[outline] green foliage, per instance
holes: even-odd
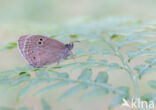
[[[156,68],[153,68],[149,66],[143,65],[139,65],[134,68],[137,72],[140,79],[142,76],[142,75],[152,72],[156,71]]]
[[[49,85],[39,90],[34,94],[38,95],[41,94],[46,91],[56,89],[56,88],[64,86],[68,84],[68,82],[60,81],[62,82],[58,82],[54,84]]]
[[[46,101],[45,99],[41,99],[42,108],[44,108],[41,110],[52,110],[50,106]]]
[[[141,97],[141,99],[147,101],[147,102],[151,101],[155,101],[153,102],[156,103],[156,94],[150,93],[146,94],[145,95]]]
[[[2,45],[0,45],[0,50],[9,50],[15,48],[16,48],[17,44],[16,42],[10,42],[10,43]]]
[[[36,84],[39,84],[35,82],[36,83],[31,83],[25,86],[19,93],[17,97],[17,100],[21,100],[19,99],[24,98],[22,97],[26,95],[25,94]]]
[[[76,35],[72,35],[71,33],[70,38],[77,38],[79,37],[75,34]]]
[[[83,95],[81,99],[84,99],[82,100],[90,98],[94,96],[99,96],[104,95],[109,93],[108,89],[100,88],[96,88],[98,87],[94,88],[90,91]]]
[[[154,80],[150,80],[152,81],[148,81],[148,85],[153,88],[156,89],[156,81]]]
[[[77,80],[82,80],[83,81],[90,80],[92,73],[91,69],[84,69],[81,74],[78,78]]]
[[[21,107],[16,108],[8,107],[0,107],[0,110],[33,110],[27,107],[23,106]],[[50,106],[45,99],[42,98],[41,101],[42,110],[52,110]]]
[[[111,109],[116,106],[122,103],[122,101],[123,97],[119,95],[118,95],[114,96],[114,97],[111,102],[109,106],[109,109]]]
[[[102,72],[99,72],[95,80],[95,82],[100,83],[107,83],[108,79],[108,74],[106,72],[100,71]]]
[[[75,93],[80,92],[78,91],[83,90],[87,88],[87,85],[85,84],[79,84],[81,85],[77,85],[71,88],[62,95],[60,96],[60,100],[64,99],[74,94]]]
[[[35,92],[35,95],[40,95],[57,88],[69,86],[70,84],[70,88],[62,93],[59,98],[61,100],[80,92],[80,91],[84,91],[82,95],[81,99],[86,99],[95,96],[110,94],[114,94],[114,97],[110,103],[109,108],[111,109],[116,106],[122,103],[122,98],[129,99],[134,97],[128,92],[132,89],[127,86],[123,87],[114,87],[110,84],[109,79],[109,75],[113,71],[122,70],[122,72],[129,74],[134,87],[135,98],[140,98],[140,94],[139,90],[138,81],[143,79],[141,78],[149,73],[154,73],[156,70],[156,45],[155,41],[151,41],[155,36],[155,31],[146,29],[150,26],[156,26],[151,23],[139,22],[137,20],[126,18],[108,18],[110,19],[99,20],[91,22],[85,23],[84,22],[77,24],[71,23],[62,25],[60,29],[59,25],[53,33],[46,33],[51,37],[64,42],[68,42],[74,40],[78,40],[81,42],[79,44],[75,44],[74,55],[75,53],[76,62],[68,63],[56,66],[52,65],[41,68],[36,69],[29,66],[24,67],[20,67],[10,70],[0,72],[0,83],[14,86],[23,85],[23,89],[19,93],[17,98],[19,101],[32,89],[42,85],[40,89]],[[10,43],[0,47],[4,50],[12,49],[16,47],[16,43]],[[131,65],[134,61],[140,58],[144,59],[144,63],[135,65],[133,69]],[[144,100],[153,100],[154,94],[147,94],[141,98]],[[45,100],[41,100],[42,104],[44,110],[49,110],[50,107]],[[156,82],[152,80],[148,82],[149,86],[155,89],[156,87]],[[76,71],[80,71],[78,78],[72,78],[70,74],[74,75]],[[100,71],[99,73],[93,71],[98,68]],[[79,58],[83,58],[83,60],[77,60]],[[32,78],[31,74],[36,75]],[[67,73],[66,69],[70,70]],[[116,58],[119,60],[114,60]],[[70,60],[70,58],[66,60]]]

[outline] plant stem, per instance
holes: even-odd
[[[124,61],[124,58],[122,54],[118,51],[116,51],[116,54],[120,59],[122,63],[124,68],[128,73],[130,76],[132,80],[135,92],[135,99],[136,99],[140,98],[139,91],[139,87],[137,79],[137,77],[130,67],[126,61]]]
[[[53,81],[51,82],[58,80],[67,82],[72,83],[77,83],[91,85],[93,86],[94,84],[94,86],[102,88],[107,89],[112,92],[115,92],[122,95],[128,95],[126,93],[118,89],[114,88],[112,88],[109,84],[105,83],[100,83],[91,81],[79,80],[75,79],[75,80],[68,78],[63,78],[59,77],[61,78],[56,77],[55,78],[51,78],[45,79],[47,78],[35,79],[31,79],[34,80],[39,80],[37,81],[41,82],[41,80],[49,82],[49,81]],[[130,96],[129,98],[131,98]]]
[[[127,71],[132,80],[133,85],[134,89],[135,96],[135,100],[140,99],[140,97],[139,93],[140,95],[139,91],[138,78],[136,74],[135,76],[135,74],[130,67],[127,62],[128,61],[123,60],[125,59],[123,55],[119,52],[118,48],[114,48],[114,47],[110,42],[105,39],[104,38],[105,43],[109,46],[117,57],[121,60],[124,70]],[[142,108],[139,109],[142,110]]]
[[[120,59],[124,67],[124,68],[129,74],[132,80],[135,94],[135,100],[140,99],[140,94],[139,90],[138,79],[137,75],[135,75],[135,74],[130,67],[127,62],[126,60],[125,62],[123,55],[118,51],[116,51],[116,54]],[[145,110],[147,109],[139,108],[141,110]]]

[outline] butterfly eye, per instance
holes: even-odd
[[[33,57],[34,60],[36,57]]]
[[[44,40],[42,39],[41,37],[40,41]]]

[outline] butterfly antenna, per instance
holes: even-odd
[[[73,41],[69,43],[79,43],[81,41],[76,40],[78,41]]]

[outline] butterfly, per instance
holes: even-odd
[[[39,68],[45,65],[56,63],[60,64],[59,63],[61,59],[65,59],[72,54],[71,50],[72,50],[74,46],[73,42],[69,43],[70,44],[65,44],[57,40],[50,38],[47,37],[42,35],[24,35],[20,37],[19,36],[18,42],[18,46],[19,50],[22,55],[30,65],[36,68]]]

